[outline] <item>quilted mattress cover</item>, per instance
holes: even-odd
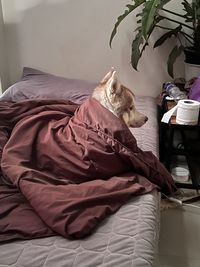
[[[139,267],[154,266],[158,243],[160,214],[159,210],[160,200],[160,195],[156,190],[148,194],[134,197],[117,212],[103,221],[93,234],[88,237],[81,240],[68,240],[58,236],[6,243],[0,245],[0,267],[87,267],[94,267],[98,266],[107,267],[111,266],[122,267]],[[156,155],[158,155],[158,137],[157,114],[155,99],[150,97],[136,97],[136,105],[138,109],[149,116],[148,123],[142,127],[137,129],[131,129],[138,142],[139,147],[144,150],[150,150]]]

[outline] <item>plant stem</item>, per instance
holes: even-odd
[[[179,32],[184,36],[187,41],[188,39],[188,42],[192,45],[193,45],[192,40],[194,43],[194,38],[192,37],[188,34],[182,31]],[[167,30],[174,30],[172,28],[164,27],[160,25],[155,25],[155,27],[156,27]],[[181,43],[181,42],[179,39],[180,43]]]
[[[186,36],[188,35],[184,35],[186,33],[182,32],[180,33],[182,33],[187,41],[193,46],[195,44]],[[193,38],[192,39],[194,42]],[[190,37],[190,36],[189,35],[189,37]]]
[[[164,19],[167,19],[168,20],[179,24],[190,29],[194,30],[194,28],[188,25],[183,23],[169,18],[164,16],[160,16]]]
[[[172,30],[172,28],[165,27],[160,25],[155,25],[155,27],[159,27],[159,28],[168,30]]]
[[[164,11],[172,14],[178,16],[182,18],[184,18],[183,15],[177,13],[164,8],[162,8],[160,9]]]
[[[187,36],[188,38],[189,40],[189,38],[194,41],[194,38],[192,37],[188,34],[182,31],[180,31],[182,35],[183,34],[185,36]],[[185,37],[185,38],[186,38],[187,37]]]
[[[172,28],[166,27],[159,25],[155,25],[155,27],[158,27],[162,29],[169,30],[174,30]],[[180,33],[188,37],[189,40],[189,38],[194,41],[194,38],[188,34],[182,31],[180,31]],[[186,37],[185,36],[185,38],[186,38]]]

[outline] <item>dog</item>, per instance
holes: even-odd
[[[100,83],[94,90],[92,97],[96,99],[102,105],[110,111],[119,118],[124,121],[127,126],[135,128],[136,127],[140,127],[146,123],[148,119],[148,117],[138,111],[135,106],[135,97],[132,91],[121,84],[117,76],[116,71],[112,68],[110,72],[107,73]]]

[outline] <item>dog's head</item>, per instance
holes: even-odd
[[[99,101],[102,105],[108,109],[127,124],[128,127],[141,127],[148,119],[146,116],[136,110],[135,103],[135,97],[132,91],[121,84],[117,77],[116,72],[113,68],[109,73],[107,73],[100,83],[95,89],[93,93],[93,97]]]

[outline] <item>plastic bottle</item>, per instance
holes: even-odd
[[[171,82],[168,82],[164,84],[164,88],[167,93],[168,93],[168,95],[174,99],[174,101],[178,102],[178,101],[182,99],[186,99],[187,97],[185,93],[178,88],[175,84]]]

